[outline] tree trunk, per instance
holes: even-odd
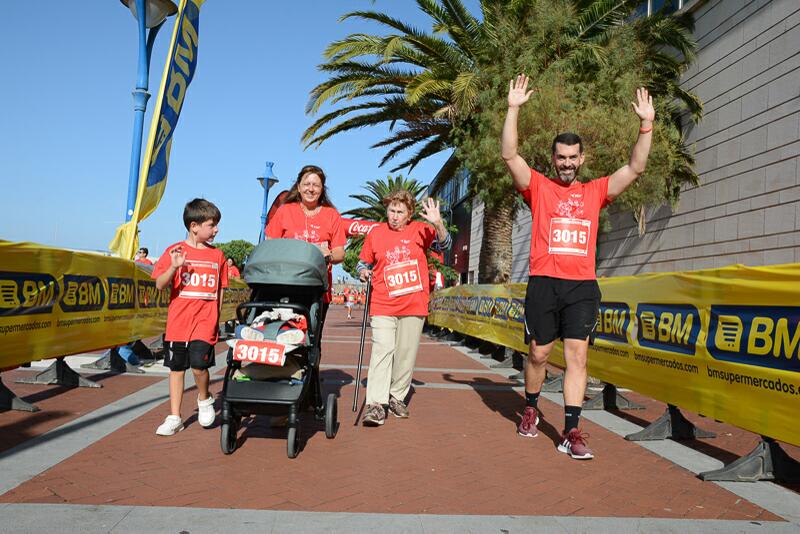
[[[485,204],[483,218],[483,231],[480,258],[478,282],[482,284],[501,284],[510,282],[513,255],[512,250],[512,234],[515,211],[515,199],[511,193],[508,198],[493,205]]]

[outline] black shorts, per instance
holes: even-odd
[[[541,276],[530,276],[527,288],[525,304],[525,343],[529,344],[533,339],[538,344],[547,344],[557,339],[585,339],[591,336],[596,325],[601,297],[601,293],[596,280],[577,281]]]
[[[164,365],[172,371],[184,371],[191,367],[193,369],[209,369],[215,365],[215,359],[214,346],[208,342],[197,340],[187,342],[165,342],[165,352]]]

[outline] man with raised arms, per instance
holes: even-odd
[[[510,82],[507,113],[502,133],[501,151],[516,188],[522,194],[532,213],[529,280],[527,286],[525,310],[525,340],[529,347],[528,364],[525,371],[525,390],[526,406],[517,432],[524,437],[536,437],[539,418],[538,399],[545,376],[545,366],[556,340],[563,340],[566,368],[564,379],[565,424],[558,450],[576,459],[590,459],[594,456],[578,426],[587,380],[587,356],[590,336],[595,327],[601,296],[595,273],[596,243],[600,210],[625,191],[644,171],[651,145],[655,114],[652,99],[644,87],[637,90],[633,110],[642,123],[628,163],[611,175],[581,183],[577,178],[585,157],[581,138],[572,132],[556,135],[551,148],[555,178],[548,178],[531,168],[519,154],[517,124],[520,107],[526,103],[533,91],[528,89],[529,78],[522,74]]]

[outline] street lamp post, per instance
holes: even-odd
[[[136,88],[133,92],[134,106],[134,125],[128,189],[127,205],[125,217],[126,223],[132,219],[137,194],[141,155],[141,149],[145,111],[150,95],[147,91],[149,78],[149,65],[154,42],[157,34],[167,17],[176,14],[178,7],[170,0],[120,0],[122,4],[129,8],[137,22],[139,41],[139,50]]]
[[[268,196],[270,188],[279,181],[273,170],[274,162],[267,161],[265,168],[264,175],[257,178],[258,181],[264,190],[264,194],[261,218],[261,224],[259,232],[258,243],[261,243],[265,237],[265,230],[267,222]]]

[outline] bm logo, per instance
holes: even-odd
[[[17,315],[51,313],[54,306],[60,295],[59,286],[55,278],[51,274],[37,273],[11,272],[0,272],[0,316],[10,316]]]
[[[628,343],[627,333],[630,322],[630,309],[627,304],[618,302],[601,302],[595,332],[596,338],[619,343]]]
[[[637,306],[638,333],[637,338],[639,346],[690,355],[695,355],[697,337],[700,330],[700,317],[696,307],[689,305],[655,304],[642,303]]]
[[[709,332],[707,339],[707,350],[714,359],[789,371],[800,372],[800,307],[760,306],[711,306]]]

